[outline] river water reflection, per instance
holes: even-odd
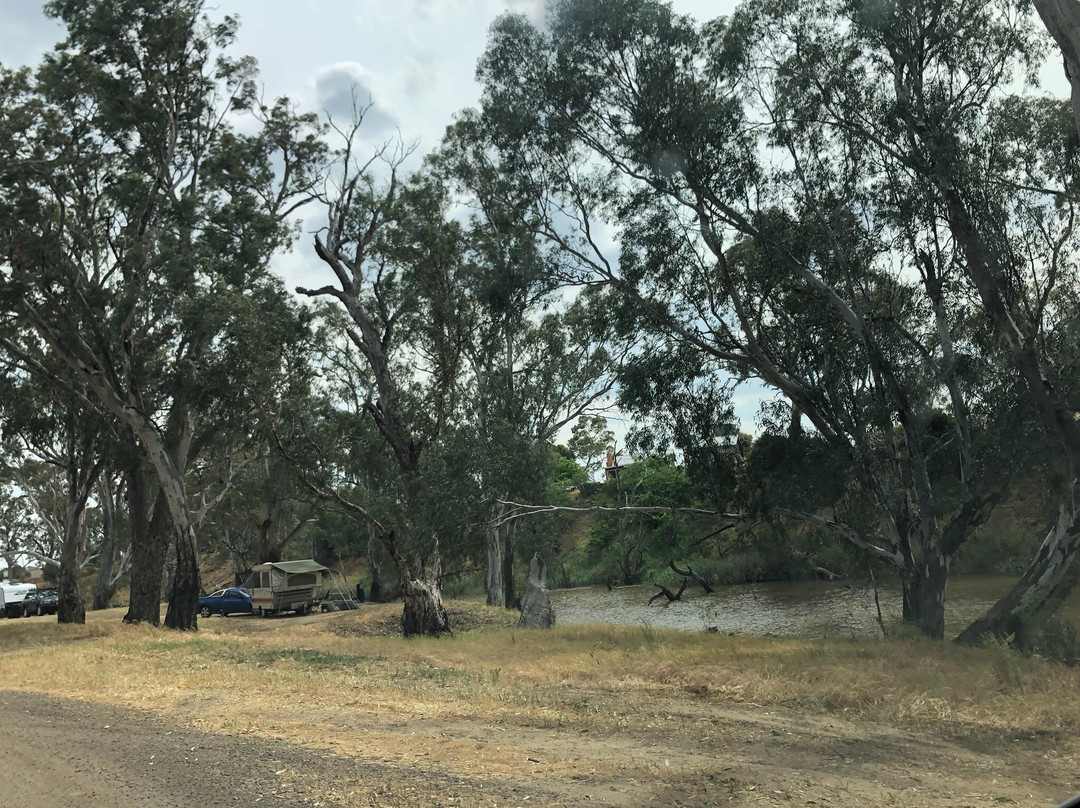
[[[559,623],[612,623],[666,627],[694,631],[715,626],[720,632],[783,636],[880,636],[872,587],[867,582],[776,582],[719,586],[709,595],[699,587],[688,586],[680,601],[648,603],[650,597],[658,591],[654,586],[594,587],[554,590],[550,593]],[[946,605],[946,635],[954,636],[1004,594],[1015,579],[989,576],[966,576],[950,580]],[[879,597],[885,624],[900,617],[901,597],[898,585],[879,586]]]

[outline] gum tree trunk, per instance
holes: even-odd
[[[508,523],[505,532],[505,550],[502,563],[504,594],[504,607],[510,609],[518,608],[518,598],[516,594],[514,578],[515,542],[516,530],[516,520]]]
[[[116,518],[117,502],[113,481],[109,475],[105,475],[99,482],[98,493],[102,514],[103,541],[98,560],[98,571],[93,590],[92,610],[107,609],[117,589],[120,573],[117,572],[118,539]]]
[[[446,634],[452,634],[447,613],[443,605],[441,595],[441,558],[436,544],[436,549],[422,561],[415,575],[404,565],[401,580],[404,603],[402,618],[402,632],[405,637],[418,636],[438,636]]]
[[[944,603],[949,574],[949,561],[937,546],[924,546],[921,573],[917,588],[916,597],[917,608],[914,621],[925,636],[940,640],[944,638],[945,613]]]
[[[160,608],[162,589],[162,581],[169,536],[168,512],[163,498],[154,486],[153,510],[149,511],[149,480],[136,463],[136,468],[128,472],[128,507],[132,541],[132,561],[129,609],[123,619],[125,623],[148,623],[155,626],[160,624]]]
[[[1034,0],[1033,4],[1045,26],[1060,48],[1063,58],[1065,72],[1071,86],[1071,104],[1077,129],[1080,133],[1080,7],[1075,0]]]
[[[504,575],[499,520],[505,507],[497,502],[492,507],[491,518],[486,527],[487,573],[485,585],[488,606],[502,607],[506,605],[506,595],[504,585]]]
[[[85,529],[84,520],[86,496],[74,496],[75,492],[69,491],[69,499],[66,511],[65,531],[61,553],[57,609],[57,619],[59,623],[84,624],[86,609],[80,591],[78,576],[83,554],[83,546],[85,539]]]
[[[1041,617],[1053,612],[1075,584],[1075,577],[1067,574],[1080,542],[1080,505],[1062,503],[1059,507],[1058,519],[1043,541],[1034,559],[1020,579],[988,612],[965,629],[956,639],[959,644],[980,644],[988,635],[1004,641],[1013,636],[1021,650],[1030,650],[1033,625]]]

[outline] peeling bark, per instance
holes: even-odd
[[[436,549],[421,561],[417,575],[413,575],[404,564],[401,579],[404,607],[401,621],[403,636],[438,636],[446,634],[452,634],[447,613],[443,605],[441,595],[441,558],[436,543]]]
[[[959,644],[979,644],[988,636],[1003,640],[1015,638],[1021,646],[1028,644],[1032,625],[1053,612],[1061,603],[1075,584],[1075,576],[1067,575],[1080,543],[1080,505],[1062,503],[1059,507],[1058,519],[1047,534],[1033,560],[1019,581],[984,615],[967,627],[956,639]]]

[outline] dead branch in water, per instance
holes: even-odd
[[[649,605],[659,598],[666,597],[669,602],[681,600],[681,596],[686,587],[688,581],[684,577],[681,581],[680,589],[674,594],[668,588],[658,583],[653,584],[662,590],[649,599]]]

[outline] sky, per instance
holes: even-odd
[[[235,52],[252,55],[258,59],[267,98],[288,94],[307,109],[347,112],[351,87],[356,84],[362,98],[369,94],[375,105],[369,126],[391,135],[396,126],[407,140],[420,139],[423,150],[434,145],[456,111],[477,102],[480,90],[474,79],[475,65],[485,46],[488,27],[497,16],[507,12],[521,13],[540,24],[544,15],[544,0],[304,0],[207,0],[210,16],[238,15],[241,25]],[[60,24],[43,16],[39,0],[0,0],[0,63],[10,66],[38,63],[41,55],[63,36]],[[735,8],[734,0],[674,0],[675,10],[706,20]]]

